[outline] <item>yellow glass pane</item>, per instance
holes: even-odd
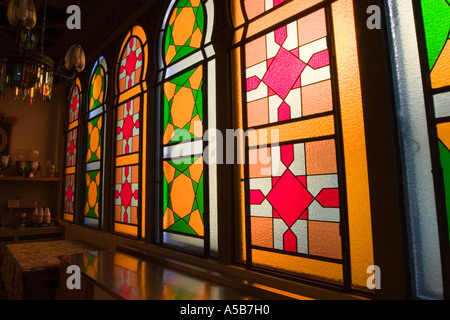
[[[147,160],[146,162],[147,156],[147,148],[146,150],[147,142],[147,136],[148,132],[146,120],[147,118],[147,96],[146,92],[143,96],[143,110],[142,129],[142,138],[143,140],[141,152],[142,154],[142,164],[141,169],[142,167],[141,188],[142,190],[140,203],[142,208],[141,212],[146,213],[146,176]],[[146,237],[145,236],[146,225],[145,216],[141,220],[141,228],[142,238]]]
[[[139,154],[133,154],[129,155],[116,158],[116,166],[118,167],[130,165],[139,163]]]
[[[142,92],[142,90],[141,86],[138,85],[126,91],[120,95],[118,103],[120,104],[126,101]]]
[[[254,264],[281,270],[285,270],[296,273],[300,273],[317,278],[330,280],[337,283],[342,284],[343,280],[343,268],[341,264],[312,259],[281,254],[272,252],[253,249],[252,252],[252,260]]]
[[[450,146],[450,123],[448,122],[446,123],[441,123],[437,125],[438,136],[439,140],[441,140],[444,145],[448,147]]]
[[[77,167],[68,167],[67,169],[66,167],[65,174],[68,175],[75,174],[76,168]]]
[[[264,30],[269,26],[277,22],[282,21],[291,17],[317,4],[322,2],[324,0],[302,0],[300,1],[292,1],[278,8],[256,20],[251,22],[249,25],[248,31],[246,36],[250,37]]]
[[[352,280],[354,286],[365,287],[367,279],[367,267],[373,264],[373,251],[370,202],[367,165],[364,122],[359,68],[355,26],[352,0],[342,0],[332,3],[332,10],[335,34],[336,58],[338,70],[338,78],[340,95],[341,117],[344,148],[344,154],[346,178],[348,215],[350,246],[350,253]]]
[[[231,7],[231,13],[234,27],[237,27],[243,24],[245,21],[241,6],[241,1],[239,0],[232,0],[230,5]]]
[[[436,63],[431,72],[431,80],[432,88],[435,89],[450,85],[450,40],[447,40],[446,44],[439,57]]]
[[[138,233],[138,229],[137,226],[126,225],[124,224],[116,223],[115,222],[114,227],[115,232],[122,234],[128,235],[136,237]]]
[[[279,143],[298,140],[321,137],[323,136],[332,135],[335,133],[334,122],[334,116],[328,116],[289,123],[273,126],[272,127],[259,129],[249,133],[248,143],[250,147],[260,145]]]
[[[79,123],[77,119],[76,121],[72,122],[68,127],[68,131],[70,131],[77,127]]]
[[[237,217],[238,234],[240,235],[240,242],[242,245],[238,248],[238,252],[237,256],[240,261],[245,261],[246,255],[246,250],[245,241],[246,237],[245,218],[245,200],[244,167],[243,155],[244,155],[243,139],[241,137],[237,139],[238,147],[237,147],[239,151],[237,156],[241,159],[237,159],[236,163],[240,164],[235,171],[235,181],[237,181],[236,188],[236,211],[241,213]],[[232,68],[233,86],[233,105],[235,110],[234,127],[239,130],[243,129],[242,93],[241,88],[242,88],[241,75],[241,48],[237,48],[232,51],[232,62],[233,70]]]
[[[64,220],[69,222],[73,222],[74,220],[74,216],[72,214],[64,213]]]

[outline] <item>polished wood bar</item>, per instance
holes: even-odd
[[[64,255],[59,257],[61,264],[59,295],[58,299],[65,300],[110,299],[125,300],[257,300],[267,298],[259,294],[249,286],[235,279],[227,279],[218,274],[212,274],[212,272],[184,264],[175,265],[176,262],[155,258],[142,259],[124,252],[108,250],[100,250],[82,253]],[[67,283],[71,283],[73,274],[68,270],[69,266],[79,266],[82,277],[80,289],[69,289]]]

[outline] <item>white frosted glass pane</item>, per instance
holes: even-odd
[[[89,113],[89,119],[92,119],[96,117],[102,113],[103,111],[103,107],[99,107],[95,109]]]
[[[171,245],[188,250],[197,252],[202,253],[204,252],[204,240],[199,238],[195,238],[181,235],[180,234],[166,233],[166,231],[163,235],[164,239],[164,243],[168,245]]]
[[[443,93],[434,95],[434,102],[435,116],[438,118],[446,117],[450,117],[450,92],[447,92]]]
[[[206,11],[208,15],[207,26],[207,28],[205,36],[205,43],[207,44],[212,41],[211,40],[213,27],[214,19],[214,4],[212,0],[208,0],[205,4],[206,8]]]
[[[405,203],[407,213],[413,292],[416,297],[435,299],[443,299],[441,263],[436,215],[436,208],[431,163],[431,158],[425,109],[424,96],[413,10],[411,0],[387,0],[387,20],[390,31],[391,53],[393,64],[394,82],[396,93],[396,103],[403,168]]]
[[[86,171],[88,172],[97,170],[101,170],[100,169],[101,164],[100,161],[96,161],[98,162],[91,163],[87,163],[86,166]]]
[[[217,219],[218,215],[217,186],[217,153],[209,154],[209,201],[210,233],[210,247],[211,255],[217,256],[218,250],[218,223]],[[216,72],[215,66],[217,60],[213,60],[208,63],[208,80],[209,78],[208,87],[208,130],[212,130],[216,129],[216,84],[215,86]],[[209,146],[216,150],[217,150],[217,139],[211,140]]]
[[[166,78],[169,78],[179,72],[183,71],[193,65],[203,60],[203,56],[201,51],[197,51],[197,52],[183,59],[171,66],[167,69]]]
[[[201,155],[203,152],[203,142],[202,140],[198,140],[192,142],[182,143],[172,146],[164,147],[163,152],[164,159],[169,159],[176,158],[185,157],[193,155]]]

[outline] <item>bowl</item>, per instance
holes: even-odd
[[[17,171],[20,176],[29,177],[34,177],[37,172],[39,171],[40,167],[40,162],[38,161],[17,161],[16,164]]]

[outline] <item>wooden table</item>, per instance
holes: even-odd
[[[61,241],[51,241],[15,244],[10,244],[0,247],[1,262],[0,271],[7,293],[7,298],[14,300],[24,300],[39,299],[44,289],[48,289],[48,285],[53,283],[52,288],[56,289],[58,284],[59,278],[60,263],[57,257],[61,255],[79,253],[95,250],[96,248],[83,242],[75,241],[59,240]],[[49,298],[48,294],[47,296],[41,298]]]

